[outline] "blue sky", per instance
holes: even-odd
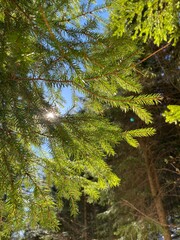
[[[65,114],[68,110],[72,108],[73,104],[72,97],[72,88],[70,87],[64,87],[62,90],[62,95],[64,99],[66,102],[65,108],[62,111],[63,114]],[[102,17],[107,19],[108,17],[108,13],[104,11],[101,14]],[[97,0],[96,3],[96,5],[100,5],[105,3],[105,1],[103,0]],[[81,95],[81,93],[77,94],[80,95]]]

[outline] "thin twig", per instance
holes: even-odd
[[[156,170],[160,171],[168,171],[172,173],[174,173],[178,175],[180,175],[180,170],[176,168],[177,170],[178,171],[174,171],[166,168],[163,168],[159,169]]]
[[[148,59],[156,54],[169,46],[171,43],[167,43],[167,44],[156,51],[146,57],[136,64],[134,65],[136,66],[142,63]]]

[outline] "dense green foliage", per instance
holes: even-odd
[[[173,123],[177,124],[180,120],[180,106],[176,105],[168,105],[167,107],[169,111],[165,111],[164,114],[163,114],[166,119],[166,122]]]
[[[141,138],[140,144],[139,148],[133,148],[124,142],[120,142],[114,149],[116,154],[106,158],[106,162],[111,166],[113,170],[121,179],[121,184],[114,189],[102,190],[98,204],[93,204],[84,203],[84,198],[81,198],[79,214],[76,219],[72,219],[66,209],[62,211],[60,217],[63,221],[63,230],[68,232],[69,236],[74,240],[79,239],[85,239],[83,234],[86,233],[88,240],[95,239],[112,240],[120,238],[129,239],[150,240],[148,239],[158,240],[158,235],[163,234],[163,227],[160,223],[152,194],[150,190],[149,182],[147,173],[149,166],[147,166],[143,155],[144,151],[148,151],[148,155],[155,167],[160,183],[160,191],[157,195],[161,195],[167,214],[168,222],[171,226],[171,230],[174,236],[172,239],[178,239],[179,214],[179,165],[180,149],[179,145],[180,139],[180,129],[178,125],[166,123],[163,114],[168,105],[179,104],[179,73],[177,69],[179,56],[179,44],[175,48],[171,46],[152,57],[143,64],[143,68],[151,68],[153,75],[145,76],[141,78],[144,88],[143,92],[160,92],[164,96],[162,103],[157,106],[151,106],[150,108],[153,113],[154,119],[154,124],[157,130],[157,134],[149,138]],[[108,108],[105,115],[113,122],[119,123],[123,129],[129,130],[138,128],[144,124],[136,115],[131,112],[124,114],[119,108]],[[158,49],[153,45],[146,45],[146,52],[151,51],[155,51]]]
[[[159,223],[153,197],[151,193],[147,175],[147,171],[150,166],[146,165],[143,154],[144,151],[148,151],[148,155],[155,167],[160,183],[160,191],[159,193],[162,197],[169,221],[168,223],[173,225],[171,229],[174,235],[174,239],[178,239],[179,234],[177,230],[179,223],[179,168],[180,146],[179,148],[180,136],[180,129],[178,125],[166,123],[163,116],[164,111],[169,105],[180,104],[179,99],[180,86],[178,65],[179,57],[179,45],[175,48],[172,46],[161,52],[144,63],[144,67],[151,68],[154,77],[143,77],[142,80],[145,92],[162,92],[164,99],[161,104],[156,107],[152,106],[151,111],[154,117],[154,123],[157,133],[153,138],[141,139],[140,148],[133,150],[122,143],[115,149],[116,155],[109,158],[109,163],[113,168],[116,174],[121,177],[121,185],[114,190],[110,190],[106,195],[107,208],[99,214],[99,221],[98,230],[99,234],[98,239],[113,239],[114,235],[121,237],[123,236],[127,239],[157,239],[157,233],[163,233],[163,228]],[[142,124],[137,117],[130,113],[123,116],[118,109],[113,108],[109,110],[108,115],[111,120],[117,122],[121,122],[121,126],[127,129],[140,127]],[[149,47],[153,51],[157,50],[155,46],[147,46],[147,51]],[[102,199],[106,198],[103,195]]]
[[[159,1],[155,0],[147,0],[149,1],[140,0],[136,1],[132,0],[131,1],[127,0],[115,0],[112,5],[113,9],[111,17],[112,21],[111,25],[114,30],[114,35],[118,36],[122,36],[125,32],[129,32],[133,39],[140,38],[145,42],[150,39],[158,46],[165,41],[172,41],[175,45],[180,37],[179,32],[180,28],[179,17],[180,4],[178,0],[163,0]]]
[[[103,110],[111,106],[118,107],[125,111],[133,111],[146,123],[152,123],[152,115],[145,109],[145,105],[153,105],[159,102],[162,97],[158,94],[141,95],[142,88],[138,81],[138,76],[134,68],[134,62],[140,57],[135,43],[125,37],[119,40],[109,34],[101,34],[98,24],[100,12],[106,6],[95,6],[92,0],[87,2],[73,1],[12,1],[0,0],[1,13],[0,18],[0,42],[1,46],[0,61],[0,87],[1,95],[0,99],[1,121],[0,129],[1,133],[0,188],[0,214],[1,218],[0,225],[1,232],[0,237],[8,238],[10,234],[28,226],[32,228],[38,225],[47,228],[58,228],[57,210],[63,208],[64,200],[70,201],[71,214],[78,214],[77,202],[84,193],[89,202],[98,200],[100,190],[119,185],[119,178],[112,173],[111,169],[104,160],[106,155],[115,155],[114,145],[124,138],[132,145],[138,146],[134,138],[154,134],[154,130],[151,128],[132,131],[124,134],[120,126],[104,118]],[[74,93],[73,106],[78,105],[77,97],[80,92],[84,94],[86,111],[81,111],[75,115],[68,111],[63,115],[62,109],[65,104],[61,94],[64,86],[71,88]],[[55,185],[56,191],[55,197],[50,190]],[[126,93],[123,97],[120,92]]]

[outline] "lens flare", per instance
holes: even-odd
[[[48,112],[47,114],[46,112],[46,118],[49,119],[54,119],[56,116],[56,114],[52,112]]]

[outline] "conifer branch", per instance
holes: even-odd
[[[108,8],[108,5],[100,7],[99,7],[89,11],[82,13],[71,18],[65,18],[59,21],[62,23],[63,22],[69,22],[73,20],[78,18],[87,16],[88,15],[92,15],[94,13],[105,9]]]
[[[54,40],[57,38],[55,36],[51,29],[50,25],[45,15],[45,13],[42,7],[40,5],[39,9],[41,13],[42,18],[50,34],[51,39]]]
[[[19,80],[24,81],[22,80],[29,81],[40,81],[56,83],[67,83],[71,85],[73,85],[79,89],[83,90],[83,91],[88,93],[94,98],[101,99],[110,103],[113,104],[113,102],[131,104],[131,103],[143,105],[154,105],[154,104],[159,102],[162,100],[162,96],[160,94],[142,95],[135,97],[116,97],[112,98],[101,95],[100,95],[94,91],[94,92],[88,89],[80,84],[75,82],[76,81],[64,80],[49,79],[41,78],[16,78],[12,80],[14,80],[18,81]]]
[[[24,11],[21,7],[21,5],[20,7],[16,0],[10,0],[10,2],[14,3],[21,13],[23,13],[23,15],[27,18],[30,23],[32,22],[32,20],[30,16],[25,12],[27,11]]]
[[[48,201],[46,196],[43,191],[33,178],[30,173],[26,172],[25,171],[25,175],[27,175],[34,185],[39,191],[46,201]]]

